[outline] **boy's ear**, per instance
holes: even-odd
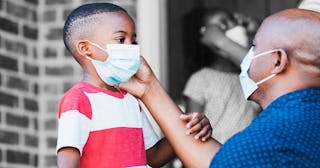
[[[282,72],[285,71],[286,68],[288,64],[288,60],[286,52],[282,49],[278,49],[280,50],[277,53],[276,62],[275,60],[274,66],[271,72],[273,74],[277,74]]]
[[[91,56],[92,53],[90,49],[90,43],[88,41],[84,40],[79,40],[78,42],[77,40],[76,49],[80,56]]]

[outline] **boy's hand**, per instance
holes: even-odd
[[[186,134],[189,135],[195,133],[195,134],[194,138],[197,139],[202,139],[200,140],[205,141],[212,136],[212,128],[208,119],[203,113],[199,112],[191,112],[193,113],[185,114],[181,114],[180,117],[181,120],[188,122],[186,125],[187,129],[187,130]]]
[[[125,82],[121,83],[115,87],[117,87],[120,88],[141,99],[148,91],[150,86],[151,88],[152,86],[152,84],[156,82],[157,82],[157,80],[153,72],[148,64],[142,56],[140,57],[141,63],[141,64],[136,74],[132,77],[130,79],[128,82]]]

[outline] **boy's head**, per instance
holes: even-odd
[[[118,45],[121,44],[136,44],[136,40],[135,25],[133,20],[124,9],[116,5],[108,3],[94,3],[83,5],[72,11],[65,22],[63,38],[66,46],[76,60],[77,60],[84,70],[84,76],[90,78],[90,81],[95,81],[95,83],[102,83],[102,81],[110,86],[113,86],[121,82],[127,81],[137,70],[140,64],[139,47],[135,45]]]
[[[93,3],[89,4],[85,4],[77,8],[71,12],[67,18],[64,26],[63,35],[63,39],[66,47],[81,65],[81,59],[78,57],[83,55],[90,56],[94,59],[101,60],[105,60],[108,56],[99,57],[107,54],[102,52],[99,49],[91,45],[90,42],[94,42],[103,48],[108,44],[135,43],[136,34],[135,33],[135,26],[133,21],[131,17],[127,14],[126,10],[116,5],[109,3]]]

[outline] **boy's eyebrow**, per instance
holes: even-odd
[[[112,34],[121,33],[128,34],[126,33],[128,32],[121,30],[117,31],[116,31]],[[134,33],[133,36],[136,37],[136,33]]]

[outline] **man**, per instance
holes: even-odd
[[[123,83],[118,86],[125,89],[140,98],[148,108],[168,138],[177,154],[187,167],[234,167],[320,167],[320,147],[320,60],[320,13],[299,9],[289,9],[277,13],[265,19],[254,38],[253,47],[242,62],[240,78],[245,96],[256,102],[264,109],[248,128],[233,137],[222,146],[212,139],[203,144],[181,133],[186,129],[180,119],[181,112],[161,86],[150,69],[144,61],[134,79],[127,83]],[[181,115],[181,120],[188,120],[188,117]]]

